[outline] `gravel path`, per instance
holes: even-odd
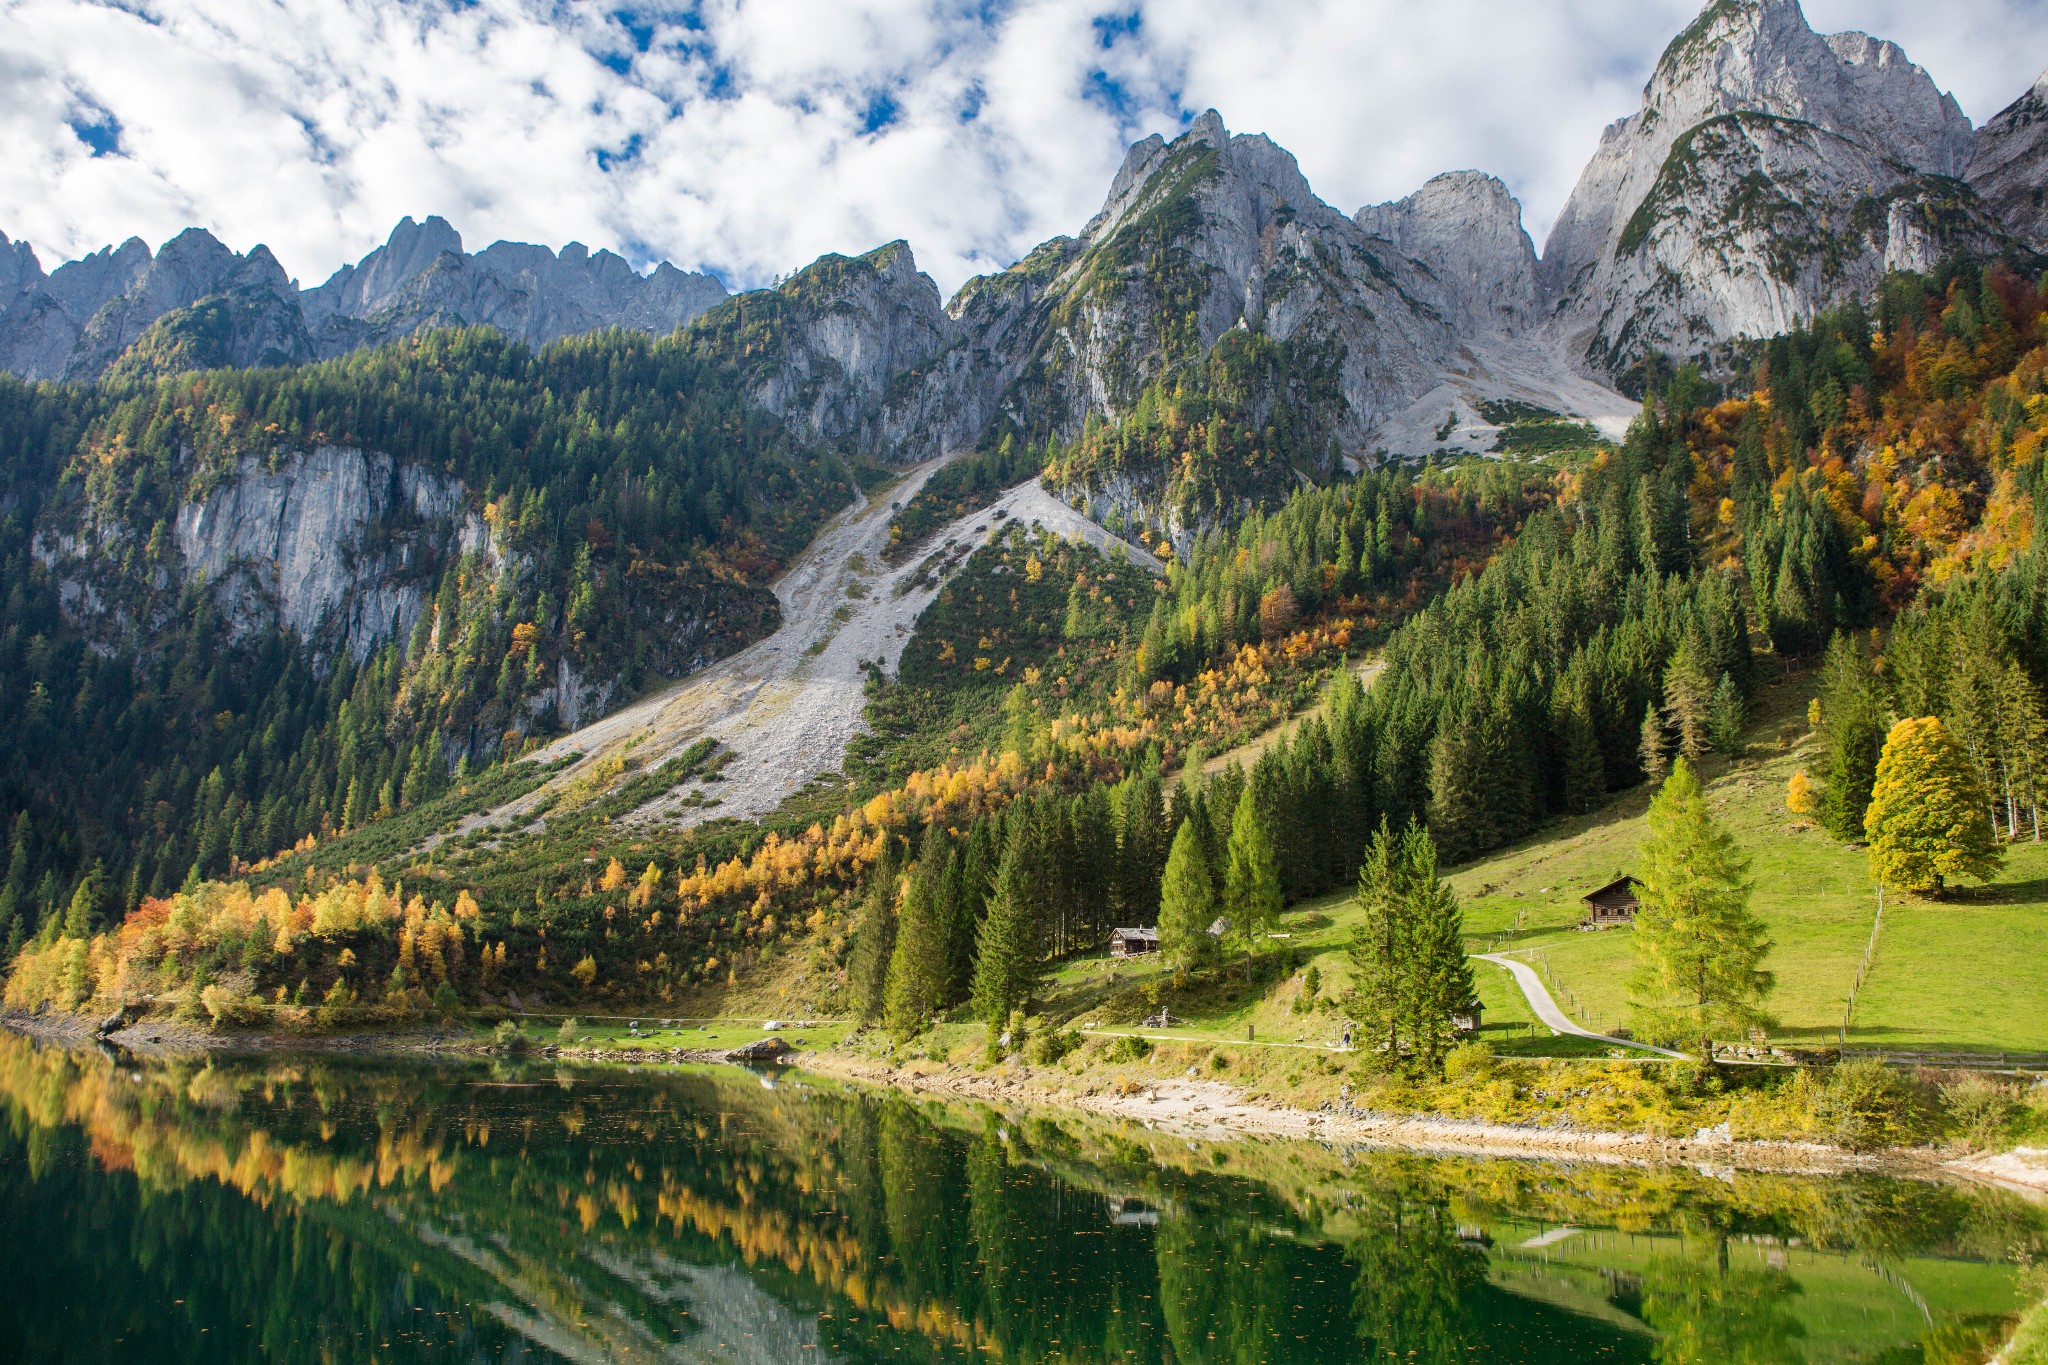
[[[1537,973],[1526,964],[1497,954],[1473,954],[1475,958],[1496,964],[1508,970],[1521,989],[1540,1021],[1556,1032],[1613,1044],[1617,1046],[1639,1049],[1682,1060],[1689,1060],[1686,1054],[1644,1043],[1597,1033],[1581,1027],[1570,1020],[1555,1003]]]

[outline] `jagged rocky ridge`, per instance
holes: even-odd
[[[1538,272],[1564,344],[1594,372],[1620,374],[1652,352],[1693,356],[1728,338],[1772,336],[1829,304],[1869,295],[1887,270],[1927,268],[1952,252],[1996,253],[2013,240],[1963,180],[1978,141],[1960,107],[1895,45],[1855,32],[1823,37],[1809,28],[1796,0],[1715,0],[1665,51],[1645,90],[1642,110],[1610,127],[1550,235]]]
[[[239,256],[203,229],[185,230],[154,254],[136,237],[45,273],[30,246],[0,237],[0,368],[31,379],[95,379],[121,363],[132,373],[299,363],[397,339],[425,327],[487,324],[532,345],[613,325],[663,335],[683,325],[728,294],[718,279],[663,264],[643,278],[617,255],[571,243],[561,251],[501,241],[472,256],[448,222],[432,216],[421,224],[404,218],[384,245],[314,289],[301,290],[264,246]]]

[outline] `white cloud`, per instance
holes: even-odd
[[[1213,104],[1237,131],[1265,131],[1297,154],[1317,191],[1343,209],[1408,192],[1436,171],[1471,166],[1501,174],[1523,197],[1539,240],[1608,122],[1633,110],[1654,56],[1695,8],[1693,0],[962,0],[667,0],[627,13],[575,0],[0,0],[0,228],[33,242],[48,264],[136,233],[154,244],[195,223],[241,249],[262,240],[309,283],[373,247],[401,215],[444,214],[478,247],[497,238],[613,247],[643,266],[663,258],[754,285],[830,250],[859,251],[900,235],[947,289],[1082,224],[1097,206],[1127,142]],[[1816,27],[1859,27],[1899,41],[1981,121],[2023,90],[2048,56],[2048,5],[2031,0],[1807,0]]]

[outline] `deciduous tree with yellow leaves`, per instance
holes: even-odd
[[[1996,836],[1989,813],[1989,800],[1975,766],[1938,717],[1905,719],[1891,729],[1880,758],[1874,790],[1865,819],[1872,873],[1881,884],[1941,896],[1949,878],[1963,875],[1989,881],[2002,864]]]

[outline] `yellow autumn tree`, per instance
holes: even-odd
[[[607,893],[614,892],[624,887],[627,879],[627,873],[621,861],[615,857],[609,861],[601,880],[600,888]]]
[[[1786,807],[1793,814],[1803,818],[1812,816],[1817,812],[1819,804],[1819,790],[1803,769],[1794,773],[1787,784]]]
[[[1891,729],[1879,760],[1871,802],[1865,818],[1872,874],[1881,884],[1940,896],[1948,878],[1964,875],[1986,881],[1998,871],[2002,860],[1989,814],[1989,801],[1974,763],[1937,717],[1905,719]]]

